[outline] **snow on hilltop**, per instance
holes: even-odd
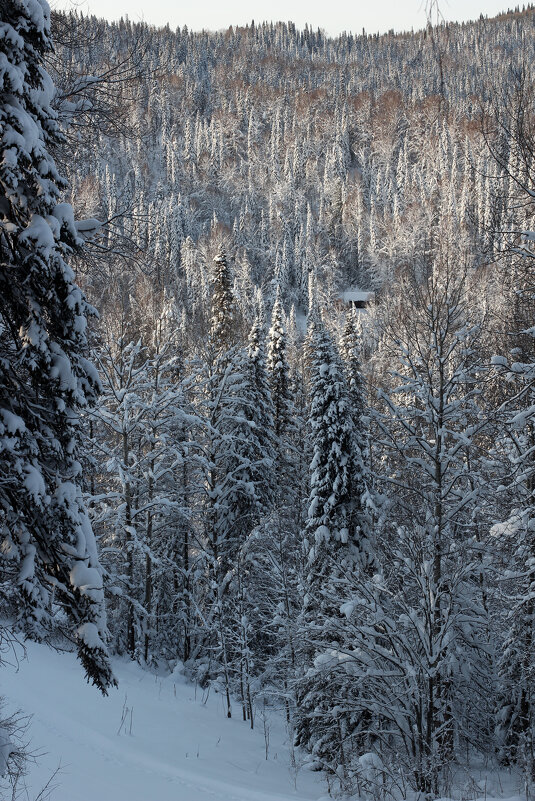
[[[21,661],[17,669],[11,665],[2,666],[2,693],[7,697],[10,709],[18,708],[33,715],[30,731],[31,749],[42,753],[37,766],[31,767],[28,783],[32,799],[61,763],[61,770],[53,783],[59,785],[52,795],[52,801],[234,801],[311,801],[325,796],[325,786],[318,775],[304,770],[295,775],[288,763],[288,747],[283,723],[275,713],[269,712],[269,757],[265,760],[265,741],[261,715],[253,732],[241,721],[239,707],[234,707],[235,719],[226,719],[221,697],[212,691],[208,697],[180,676],[158,677],[129,662],[115,659],[113,667],[120,684],[106,699],[85,682],[74,654],[58,654],[43,646],[29,643],[27,660]]]

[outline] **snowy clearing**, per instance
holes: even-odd
[[[96,689],[86,684],[80,667],[72,654],[58,654],[45,647],[29,643],[27,649],[28,657],[17,666],[5,665],[2,669],[2,693],[8,700],[9,710],[18,709],[33,715],[30,731],[31,749],[44,753],[31,770],[28,782],[31,800],[60,764],[61,769],[53,784],[59,785],[52,795],[53,801],[222,801],[295,801],[325,797],[325,788],[319,776],[303,770],[296,775],[289,765],[284,724],[274,712],[269,711],[269,757],[265,760],[265,741],[261,716],[253,733],[240,718],[241,710],[235,705],[233,720],[226,719],[221,697],[212,691],[208,697],[181,677],[158,677],[129,662],[115,659],[113,666],[120,688],[111,690],[108,698],[102,698]]]

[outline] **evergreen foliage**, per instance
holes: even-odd
[[[41,639],[56,623],[58,603],[68,616],[64,629],[75,642],[86,674],[104,693],[113,681],[106,648],[106,622],[101,570],[95,541],[80,491],[79,413],[94,401],[99,385],[97,372],[86,358],[86,320],[93,312],[74,280],[74,273],[66,262],[81,243],[70,206],[59,201],[64,186],[49,151],[60,136],[55,113],[51,109],[54,88],[42,64],[51,47],[49,10],[46,3],[13,1],[4,8],[0,22],[0,117],[1,121],[0,210],[3,219],[0,231],[0,383],[1,455],[0,525],[2,532],[2,599],[4,609],[26,633]]]
[[[112,680],[106,657],[105,589],[112,649],[160,670],[179,670],[222,693],[229,717],[239,703],[243,720],[253,727],[259,705],[279,704],[298,743],[327,777],[330,791],[382,799],[414,792],[431,797],[468,791],[455,785],[482,757],[506,764],[531,793],[535,776],[533,692],[533,453],[533,295],[534,99],[527,68],[535,54],[533,7],[465,25],[443,24],[405,35],[327,37],[323,32],[267,23],[208,33],[55,14],[58,44],[52,53],[45,0],[15,0],[2,10],[0,25],[0,477],[3,617],[37,638],[59,628],[76,641],[88,674],[104,691]],[[101,318],[93,317],[92,362],[86,361],[86,318],[94,315],[67,263],[73,263]],[[71,188],[59,177],[51,153],[65,165]],[[41,63],[45,59],[61,90],[55,94]],[[60,200],[69,192],[80,222]]]
[[[363,536],[361,497],[359,491],[357,464],[361,455],[357,450],[348,392],[341,363],[332,341],[322,323],[314,321],[306,339],[310,389],[309,423],[313,457],[310,466],[310,490],[304,535],[305,563],[303,582],[304,598],[300,634],[303,643],[306,674],[298,684],[298,706],[296,714],[296,743],[311,750],[317,761],[316,766],[339,776],[347,790],[347,759],[343,743],[356,722],[338,706],[332,707],[331,700],[340,690],[335,643],[341,644],[339,621],[347,576],[357,575],[368,567],[368,555]]]

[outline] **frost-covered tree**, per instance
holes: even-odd
[[[272,310],[271,325],[268,338],[267,366],[274,408],[273,414],[274,418],[275,434],[278,438],[288,435],[292,417],[289,374],[287,355],[286,333],[284,323],[284,313],[279,288],[277,288],[275,303]]]
[[[233,344],[233,339],[236,323],[235,318],[236,314],[234,295],[232,289],[232,280],[230,267],[226,253],[222,249],[214,259],[214,265],[212,283],[211,318],[211,340],[215,348],[221,351]]]
[[[239,675],[239,689],[245,719],[249,719],[252,727],[254,718],[252,702],[253,697],[252,682],[262,669],[272,652],[271,639],[271,620],[259,614],[266,599],[262,597],[262,589],[258,582],[249,542],[256,534],[258,527],[269,515],[272,510],[275,496],[275,477],[274,472],[276,448],[273,419],[273,408],[265,362],[264,335],[260,315],[257,315],[249,336],[247,351],[247,371],[249,378],[244,388],[244,415],[249,421],[250,429],[243,444],[243,456],[248,460],[249,468],[244,475],[250,481],[249,499],[243,499],[240,503],[247,527],[236,561],[234,585],[236,612],[236,620],[240,622],[235,634],[236,659]]]
[[[353,421],[354,431],[355,471],[353,477],[353,492],[360,509],[359,521],[361,539],[369,544],[369,570],[371,570],[374,561],[370,518],[368,508],[371,504],[372,477],[370,468],[368,407],[366,397],[366,386],[362,371],[362,324],[357,311],[353,307],[347,315],[341,343],[341,353],[347,385],[350,405],[350,413]]]
[[[346,741],[352,728],[358,725],[358,720],[346,714],[333,701],[340,689],[340,675],[337,669],[337,659],[330,656],[332,645],[341,644],[340,629],[341,607],[348,575],[358,574],[367,568],[369,551],[362,525],[362,511],[358,485],[354,483],[360,456],[357,452],[348,391],[341,362],[328,333],[320,321],[312,321],[306,342],[309,379],[309,419],[312,456],[309,478],[310,486],[304,535],[305,566],[302,580],[303,604],[299,634],[302,641],[306,673],[299,682],[296,716],[296,742],[311,751],[317,768],[339,777],[344,787],[348,788]]]
[[[204,421],[202,443],[202,467],[205,491],[202,546],[206,585],[202,593],[205,609],[205,634],[204,653],[198,668],[205,676],[220,670],[227,698],[227,713],[231,714],[231,690],[241,690],[241,678],[250,676],[251,662],[244,668],[244,653],[250,649],[245,624],[247,577],[241,550],[255,527],[270,510],[273,496],[273,466],[275,457],[272,404],[265,364],[263,336],[258,318],[251,332],[248,348],[233,347],[222,351],[219,339],[214,340],[212,355],[213,362],[206,364],[204,378],[198,383],[199,405]]]
[[[533,282],[529,265],[533,258],[526,247],[523,260],[507,264],[508,302],[506,319],[508,354],[493,358],[498,377],[499,398],[502,402],[499,417],[500,426],[493,454],[499,457],[493,471],[500,480],[502,489],[499,495],[499,520],[491,530],[498,547],[499,561],[505,580],[498,593],[501,603],[496,615],[497,628],[503,635],[503,652],[499,663],[500,687],[496,730],[498,753],[502,763],[518,765],[523,771],[528,793],[535,780],[535,701],[532,690],[535,667],[535,608],[534,604],[535,506],[535,431],[534,408],[535,353],[533,335]]]
[[[532,793],[535,780],[535,699],[533,695],[533,679],[535,667],[535,605],[534,601],[535,511],[535,428],[534,405],[535,355],[533,322],[535,315],[533,269],[535,257],[532,212],[535,181],[534,169],[535,131],[532,112],[534,101],[533,84],[523,63],[493,94],[490,112],[482,124],[485,141],[492,163],[484,162],[485,191],[477,199],[477,206],[488,206],[491,195],[495,208],[478,215],[481,238],[489,240],[488,249],[499,256],[499,295],[493,300],[494,329],[502,334],[494,342],[500,355],[493,357],[498,379],[494,390],[500,402],[499,428],[493,453],[499,464],[494,465],[495,483],[500,485],[498,519],[492,530],[498,553],[498,564],[505,580],[498,587],[495,625],[501,636],[500,683],[496,723],[497,749],[501,762],[521,768],[524,776],[526,795]]]
[[[30,635],[41,639],[54,624],[58,607],[62,605],[68,617],[67,634],[74,640],[87,675],[104,693],[113,680],[106,650],[106,625],[102,576],[95,541],[80,492],[79,412],[94,401],[99,382],[97,373],[85,357],[87,316],[92,313],[66,261],[81,243],[70,206],[60,202],[60,192],[65,188],[49,152],[58,135],[58,125],[50,106],[54,86],[43,67],[43,57],[51,50],[49,9],[46,2],[14,0],[3,7],[0,22],[0,215],[0,364],[0,429],[1,433],[0,524],[2,535],[2,599],[5,613]]]
[[[147,344],[120,335],[104,337],[95,353],[103,389],[100,403],[90,416],[89,445],[92,451],[94,466],[88,500],[103,550],[103,562],[108,573],[110,626],[115,649],[145,662],[165,657],[175,660],[179,654],[188,658],[192,626],[192,592],[190,570],[192,516],[190,482],[194,476],[195,443],[190,439],[197,422],[193,414],[186,415],[182,366],[173,303],[164,302],[160,312],[142,321]]]
[[[346,317],[340,348],[344,366],[354,419],[358,421],[365,412],[365,384],[362,374],[362,325],[359,314],[356,309],[352,306]]]
[[[72,184],[71,200],[85,217],[113,216],[79,265],[79,275],[102,320],[101,331],[119,330],[139,372],[121,400],[106,388],[99,420],[93,418],[94,521],[110,576],[108,605],[115,646],[126,650],[126,629],[133,633],[132,656],[185,661],[187,670],[240,696],[247,718],[256,693],[284,702],[291,722],[296,682],[315,760],[350,790],[370,795],[399,773],[424,794],[448,783],[447,770],[465,747],[491,750],[492,705],[500,706],[498,754],[513,766],[531,764],[532,474],[532,310],[521,322],[517,310],[533,293],[508,254],[533,256],[533,97],[527,68],[535,55],[534,10],[530,7],[495,18],[402,36],[327,36],[281,22],[199,33],[53,14],[60,38],[51,57],[61,88],[54,101],[67,136],[58,151]],[[316,440],[311,404],[307,405],[302,324],[305,309],[329,312],[328,330],[342,332],[340,347],[351,438],[351,465],[347,469],[345,428],[333,441],[332,471],[317,472],[313,507],[307,478]],[[439,292],[428,294],[427,269],[416,257],[425,251],[432,262],[439,249],[466,249],[468,265],[479,265],[459,319],[487,316],[483,338],[472,337],[447,314]],[[145,280],[175,298],[178,360],[156,357],[153,341],[154,308],[137,297]],[[368,392],[362,387],[358,334],[342,303],[341,291],[354,286],[378,288],[378,306],[365,312]],[[317,545],[317,562],[307,565],[300,545],[316,543],[306,523],[343,530],[345,480],[350,481],[352,532],[345,544],[333,538]],[[263,382],[262,325],[251,330],[259,296],[273,313],[266,351],[275,440],[269,422],[269,395]],[[495,345],[495,329],[518,350],[502,369],[507,381],[472,367],[512,348]],[[359,552],[358,570],[338,566],[352,541]],[[495,170],[482,150],[480,115],[499,167]],[[473,432],[473,419],[483,422],[491,402],[498,408],[491,427]],[[6,172],[21,142],[8,128]],[[493,640],[507,646],[495,683]],[[449,67],[446,81],[436,71],[437,46]],[[474,95],[494,106],[495,114],[481,114]],[[1,243],[18,234],[5,217]],[[452,375],[461,403],[444,394]],[[128,444],[126,461],[119,452],[124,423]],[[395,307],[391,326],[382,326],[384,309]],[[502,249],[508,252],[504,270],[492,260]],[[453,325],[452,352],[440,344]],[[112,361],[122,361],[114,333]],[[126,261],[123,246],[130,230],[132,240]],[[304,593],[305,579],[312,579],[310,601]],[[442,430],[432,415],[448,416]],[[489,246],[494,226],[503,233]],[[413,283],[400,279],[414,267]],[[123,211],[134,208],[131,226]]]
[[[381,580],[354,609],[353,669],[362,672],[365,691],[358,703],[368,704],[375,721],[384,720],[385,731],[397,730],[398,740],[383,739],[382,757],[401,765],[418,790],[436,793],[449,782],[449,768],[457,760],[456,743],[467,742],[481,749],[488,748],[489,721],[484,719],[482,700],[492,687],[492,665],[488,660],[488,620],[480,585],[485,563],[483,546],[476,533],[484,482],[480,462],[481,438],[488,412],[480,407],[476,348],[478,327],[470,323],[465,305],[466,276],[446,260],[403,275],[395,304],[385,313],[381,360],[391,381],[381,394],[384,405],[376,417],[378,447],[374,462],[382,485],[392,500],[380,541]],[[364,609],[373,609],[373,625],[359,631],[359,617]]]
[[[119,652],[127,652],[135,658],[143,607],[140,598],[139,557],[145,546],[143,534],[143,519],[138,520],[138,510],[142,505],[141,496],[145,485],[143,469],[148,470],[144,460],[143,443],[147,411],[146,400],[149,389],[148,362],[146,351],[140,341],[128,341],[124,336],[103,343],[95,355],[102,378],[102,397],[91,421],[89,446],[93,446],[95,460],[99,467],[93,479],[93,494],[89,500],[93,509],[94,525],[99,534],[110,579],[109,588],[113,594],[109,607],[114,648]]]

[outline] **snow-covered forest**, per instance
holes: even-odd
[[[209,34],[49,11],[46,0],[6,0],[0,9],[0,395],[1,662],[17,640],[34,639],[77,652],[88,678],[105,694],[115,683],[110,657],[124,657],[159,675],[180,675],[224,700],[225,715],[255,729],[268,709],[282,714],[290,742],[333,796],[381,799],[483,796],[474,771],[484,766],[509,772],[518,794],[535,797],[535,73],[535,7],[461,25],[433,18],[417,33],[326,37],[322,31],[266,22]],[[26,767],[20,720],[6,716],[0,727],[0,786],[16,787]]]

